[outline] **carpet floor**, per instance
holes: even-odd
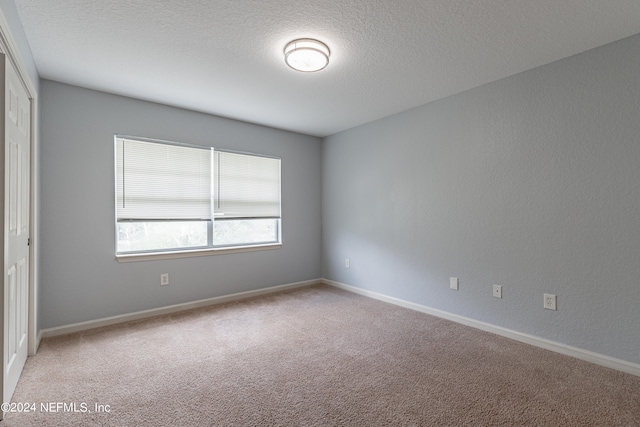
[[[322,285],[317,285],[236,302],[182,312],[43,340],[37,355],[29,358],[12,400],[16,412],[8,412],[1,426],[411,426],[640,426],[640,377],[622,373],[441,319]]]

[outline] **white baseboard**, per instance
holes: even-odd
[[[334,281],[326,279],[317,279],[255,290],[179,304],[121,315],[40,330],[37,337],[37,347],[43,338],[53,337],[116,324],[202,307],[240,300],[256,296],[322,283],[354,293],[445,319],[532,345],[599,365],[638,376],[640,376],[640,365],[630,362],[553,341],[494,325],[408,301]]]
[[[322,283],[354,293],[372,298],[445,319],[522,342],[599,365],[638,376],[640,376],[640,365],[630,362],[571,346],[483,322],[437,309],[371,291],[366,290],[332,280],[322,279]]]
[[[191,309],[246,299],[248,298],[311,285],[322,283],[322,279],[317,279],[276,286],[256,290],[243,292],[217,297],[152,309],[94,320],[46,329],[41,330],[38,336],[38,343],[44,338],[58,336],[121,323],[167,314],[169,314]]]
[[[33,351],[33,352],[28,355],[31,356],[32,356],[36,354],[43,337],[43,331],[41,330],[37,333]]]

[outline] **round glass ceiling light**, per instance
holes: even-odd
[[[325,68],[329,64],[330,49],[323,43],[314,39],[298,39],[290,42],[286,45],[284,50],[285,60],[288,66],[298,71],[305,72],[312,72],[319,71]]]

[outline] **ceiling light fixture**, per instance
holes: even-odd
[[[317,40],[305,38],[291,41],[284,47],[285,62],[292,68],[298,71],[305,72],[312,72],[319,71],[325,68],[329,62],[330,50],[325,44]]]

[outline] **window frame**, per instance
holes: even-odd
[[[278,249],[282,247],[282,157],[221,148],[211,146],[192,144],[119,134],[114,134],[114,141],[114,215],[115,257],[120,262],[129,262],[194,257]],[[155,222],[176,222],[185,221],[184,219],[146,220],[139,220],[127,219],[118,221],[118,140],[127,140],[176,146],[197,149],[211,150],[213,159],[216,152],[237,154],[278,160],[279,196],[279,217],[272,217],[275,221],[275,234],[276,240],[272,242],[241,243],[233,245],[222,245],[214,243],[214,227],[216,216],[213,211],[213,190],[211,196],[212,211],[209,219],[195,220],[206,222],[207,232],[207,246],[169,248],[163,249],[139,250],[118,252],[118,223]],[[211,185],[214,185],[213,169],[211,175]],[[234,220],[257,219],[261,218],[238,218]],[[218,218],[217,221],[227,221]]]

